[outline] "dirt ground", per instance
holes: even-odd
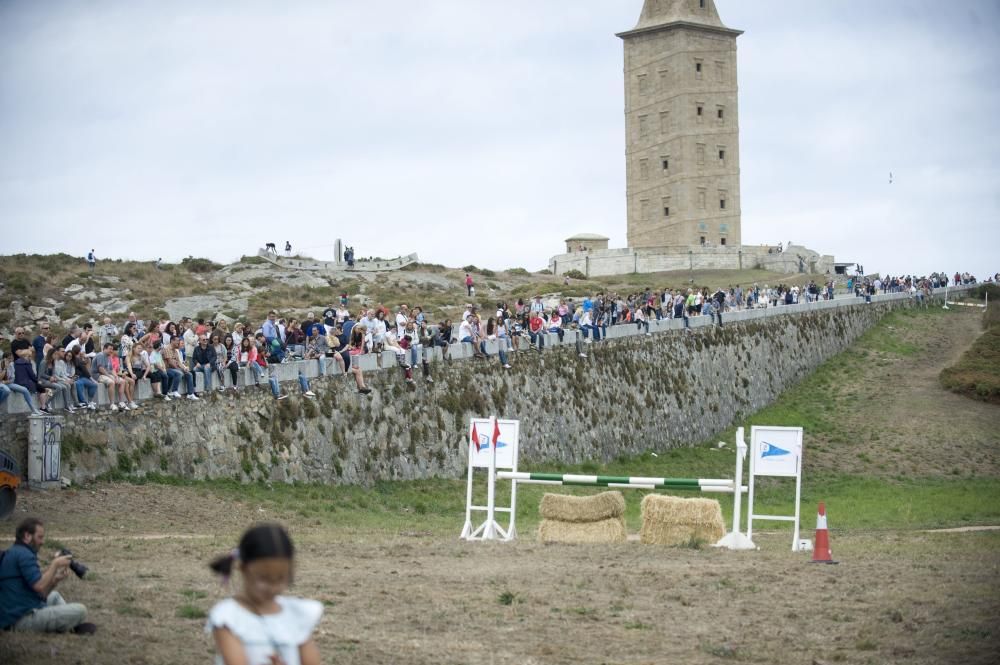
[[[429,534],[416,529],[408,535],[336,532],[296,516],[268,514],[251,505],[227,501],[193,488],[105,485],[97,489],[21,495],[17,514],[36,514],[47,520],[49,539],[70,547],[93,569],[89,580],[69,579],[59,588],[68,599],[85,603],[100,632],[92,637],[0,633],[0,662],[6,664],[192,664],[210,662],[213,647],[203,631],[203,613],[227,593],[208,572],[207,561],[232,547],[242,526],[255,519],[280,519],[288,524],[300,549],[294,593],[324,601],[326,612],[317,634],[324,662],[377,664],[508,663],[713,663],[724,661],[770,663],[995,663],[1000,644],[1000,532],[941,534],[913,532],[830,534],[837,566],[810,564],[808,554],[791,554],[787,534],[759,535],[760,552],[737,553],[707,549],[664,549],[633,543],[617,546],[557,546],[536,544],[527,536],[514,543],[462,543],[452,534]],[[87,515],[95,526],[83,528],[80,516]]]

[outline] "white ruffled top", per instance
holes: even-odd
[[[322,615],[323,607],[319,601],[278,595],[275,600],[282,610],[276,614],[261,615],[251,612],[233,598],[228,598],[216,604],[210,611],[205,629],[210,635],[215,628],[227,628],[241,641],[246,652],[248,665],[268,665],[270,656],[277,652],[286,665],[300,665],[299,647],[309,640]],[[215,665],[224,665],[221,655],[216,655]]]

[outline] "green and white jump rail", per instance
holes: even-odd
[[[496,480],[516,481],[522,484],[603,487],[622,489],[634,489],[714,492],[723,493],[735,493],[736,482],[732,479],[708,479],[630,476],[610,476],[546,473],[506,471],[496,471]],[[747,492],[747,486],[740,486],[740,492]]]

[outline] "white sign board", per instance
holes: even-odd
[[[469,441],[473,444],[470,448],[470,466],[477,468],[490,468],[493,450],[494,422],[493,418],[471,419],[469,430]],[[519,441],[519,420],[496,420],[499,430],[499,437],[496,442],[495,468],[512,470],[516,469],[516,453]]]
[[[751,430],[751,451],[748,508],[747,536],[752,538],[754,520],[779,521],[793,521],[793,536],[792,551],[799,551],[799,531],[801,488],[801,472],[803,429],[799,427],[753,426]],[[755,514],[754,509],[755,477],[788,477],[796,479],[794,511],[794,515],[773,515]]]
[[[751,441],[753,458],[752,469],[755,476],[798,477],[801,461],[803,428],[771,427],[753,427],[751,431]]]

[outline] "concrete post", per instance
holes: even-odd
[[[31,488],[48,489],[58,489],[60,485],[61,459],[61,432],[64,420],[59,416],[29,416],[28,484]]]

